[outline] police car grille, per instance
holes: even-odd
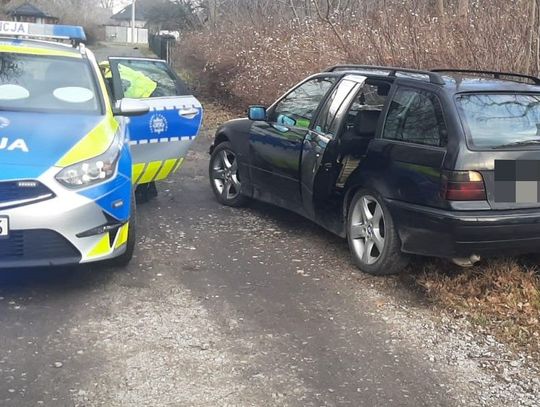
[[[80,254],[74,246],[59,233],[49,230],[25,230],[23,231],[11,231],[9,237],[4,239],[0,238],[0,264],[4,261],[23,260],[27,261],[36,260],[49,260],[72,258],[80,258]]]
[[[7,209],[27,205],[52,198],[55,196],[52,191],[42,184],[36,181],[12,181],[8,182],[0,182],[0,209]]]

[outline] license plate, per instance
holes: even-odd
[[[5,238],[9,236],[9,218],[4,216],[0,216],[0,238]]]

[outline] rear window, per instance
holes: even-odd
[[[10,53],[0,53],[0,110],[48,112],[102,114],[101,100],[96,89],[94,77],[88,63],[81,59],[41,56]]]
[[[510,148],[522,146],[540,146],[540,94],[468,94],[459,96],[457,100],[461,118],[466,128],[471,146],[481,149],[493,149]]]

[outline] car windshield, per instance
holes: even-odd
[[[99,114],[101,110],[101,105],[89,65],[81,59],[8,53],[0,53],[0,111],[24,111],[47,112],[73,112],[91,114]]]
[[[462,119],[468,131],[469,138],[474,147],[492,149],[530,145],[538,145],[540,141],[540,94],[466,94],[458,97],[457,101]]]

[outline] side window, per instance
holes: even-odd
[[[444,147],[447,143],[447,132],[443,118],[441,105],[437,97],[432,92],[401,88],[397,90],[391,103],[384,129],[383,138],[419,144]]]
[[[332,93],[321,110],[317,120],[315,130],[320,133],[334,138],[336,135],[336,127],[332,125],[336,121],[336,117],[341,107],[345,102],[347,98],[356,86],[355,82],[348,80],[343,80]]]
[[[131,60],[127,59],[118,61],[118,72],[120,76],[124,97],[133,98],[168,97],[179,96],[187,93],[187,90],[183,89],[172,74],[167,64],[161,61],[143,60]]]
[[[335,83],[336,79],[332,77],[325,77],[310,80],[301,85],[286,96],[276,107],[270,118],[271,121],[288,126],[294,126],[304,128],[308,128],[311,124],[314,115],[319,105],[325,96]]]
[[[392,84],[382,81],[368,80],[358,93],[348,111],[345,120],[345,131],[348,137],[375,138],[375,136],[381,114]]]

